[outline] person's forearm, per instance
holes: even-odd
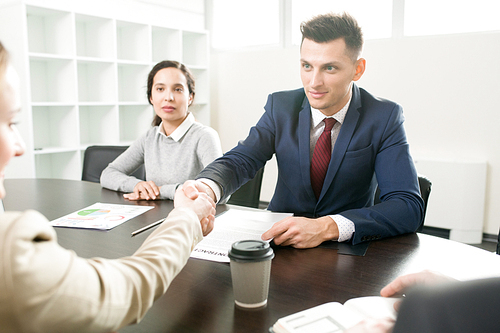
[[[330,240],[338,240],[339,236],[339,231],[337,223],[335,222],[331,216],[325,216],[317,219],[318,222],[324,224],[324,230],[323,234],[324,238],[325,241]]]

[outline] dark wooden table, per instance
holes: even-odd
[[[423,234],[408,234],[371,243],[365,256],[339,255],[336,250],[321,248],[302,250],[285,247],[276,247],[272,267],[268,306],[259,310],[244,310],[234,306],[229,265],[201,260],[191,259],[173,282],[166,294],[158,300],[140,324],[125,327],[121,332],[265,332],[279,318],[326,302],[337,301],[342,303],[353,297],[377,295],[382,287],[399,275],[426,269],[431,269],[461,279],[500,276],[500,256],[471,246]],[[132,254],[153,229],[131,238],[131,232],[167,215],[173,205],[171,201],[133,202],[124,200],[121,194],[101,188],[99,184],[77,181],[49,179],[9,179],[4,181],[7,192],[4,204],[6,210],[36,209],[52,220],[98,202],[109,203],[151,205],[155,208],[109,231],[56,228],[60,244],[83,257],[95,257],[115,258]]]

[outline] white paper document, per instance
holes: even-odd
[[[293,214],[285,213],[274,213],[269,211],[253,210],[247,210],[232,208],[231,209],[216,217],[213,231],[207,236],[196,246],[191,255],[192,258],[221,262],[229,262],[228,252],[234,242],[241,240],[257,239],[260,240],[263,233],[272,227],[273,224]]]
[[[127,205],[100,203],[96,203],[92,205],[57,219],[50,222],[51,226],[58,227],[85,228],[90,229],[109,230],[153,208],[153,206]]]

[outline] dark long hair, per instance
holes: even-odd
[[[194,99],[195,93],[195,81],[193,76],[189,69],[185,65],[173,60],[166,60],[158,63],[154,66],[148,75],[147,84],[147,96],[148,102],[152,105],[151,99],[152,95],[152,90],[154,78],[157,73],[161,70],[165,68],[177,68],[183,73],[186,78],[188,88],[190,96]],[[152,124],[152,126],[158,126],[162,121],[160,117],[155,114]]]

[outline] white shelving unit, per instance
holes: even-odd
[[[191,69],[196,79],[196,95],[195,104],[191,109],[198,121],[210,126],[208,55],[208,36],[206,31],[188,31],[167,26],[152,25],[147,22],[134,22],[27,4],[21,1],[17,3],[0,4],[0,40],[16,59],[14,63],[21,77],[21,85],[28,87],[23,105],[26,113],[22,134],[27,144],[26,158],[32,167],[17,172],[16,177],[80,179],[84,151],[90,145],[129,145],[150,127],[154,113],[146,98],[146,82],[148,74],[153,65],[162,60],[178,60]]]

